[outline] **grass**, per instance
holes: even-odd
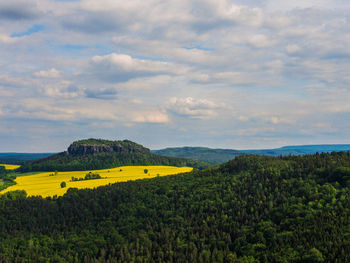
[[[20,165],[16,165],[6,164],[0,164],[0,166],[4,166],[6,170],[14,170],[20,167]]]
[[[16,185],[10,186],[0,193],[2,194],[10,191],[21,190],[25,190],[28,196],[37,196],[39,195],[43,197],[54,196],[54,195],[61,196],[70,188],[96,188],[96,187],[114,183],[155,177],[190,172],[194,168],[186,167],[160,166],[124,166],[111,169],[93,170],[90,172],[101,174],[102,179],[78,181],[71,181],[72,177],[79,178],[84,178],[89,171],[58,172],[55,176],[52,172],[48,172],[31,175],[19,176],[15,179]],[[66,187],[61,188],[61,183],[66,181]],[[144,173],[145,169],[148,169],[148,174]]]

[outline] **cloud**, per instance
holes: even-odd
[[[185,116],[193,118],[204,119],[209,119],[215,117],[217,114],[216,110],[220,106],[211,101],[204,99],[195,99],[191,97],[183,98],[178,98],[174,97],[170,99],[165,103],[165,108],[170,112],[181,116]]]
[[[84,14],[78,13],[73,16],[69,15],[65,16],[62,22],[63,27],[68,30],[78,31],[89,34],[101,34],[101,33],[122,31],[124,28],[123,24],[126,26],[123,20],[118,20],[118,16],[113,15],[112,13],[105,12],[103,13],[82,13]]]
[[[12,38],[9,36],[0,32],[0,43],[6,44],[10,44],[16,42],[17,40],[16,38]]]
[[[89,88],[85,90],[85,94],[87,98],[101,99],[104,100],[113,100],[117,98],[117,96],[118,92],[115,89],[111,88],[98,88],[100,89],[93,88]]]
[[[286,46],[286,50],[289,54],[293,54],[296,53],[301,50],[300,46],[294,44],[290,44]]]
[[[115,82],[123,82],[133,78],[158,75],[165,74],[182,74],[187,71],[186,67],[179,67],[175,64],[167,62],[139,59],[133,58],[129,55],[112,53],[108,55],[102,56],[94,56],[91,61],[92,69],[92,73],[98,75],[104,79],[108,81]]]
[[[169,122],[169,118],[167,114],[163,112],[141,112],[137,113],[134,113],[131,119],[132,122],[141,123],[167,123]]]
[[[116,112],[111,109],[110,105],[101,105],[97,103],[90,102],[88,105],[85,103],[79,103],[79,107],[74,106],[75,103],[68,103],[66,102],[59,104],[53,100],[46,100],[44,101],[36,99],[27,99],[24,105],[16,103],[11,105],[6,105],[3,109],[6,115],[10,118],[33,120],[38,120],[59,121],[63,122],[70,121],[82,122],[97,121],[113,121],[120,120]]]
[[[40,14],[41,13],[38,9],[37,3],[36,1],[16,0],[12,0],[10,1],[1,1],[0,4],[0,20],[24,20],[33,19],[37,18]]]
[[[185,47],[179,47],[178,44],[172,41],[164,40],[153,40],[145,39],[134,37],[124,37],[114,37],[113,41],[116,47],[122,47],[128,50],[140,53],[140,54],[162,58],[180,63],[197,64],[216,64],[222,62],[223,60],[221,57],[214,55],[211,50],[200,49],[200,47],[187,48]]]
[[[60,78],[61,76],[61,72],[54,68],[51,68],[51,69],[44,71],[46,70],[44,70],[37,72],[34,73],[34,76],[41,78]]]
[[[83,95],[85,90],[82,86],[77,86],[69,81],[59,81],[61,82],[47,84],[43,84],[41,88],[42,93],[49,97],[58,98],[75,98]]]
[[[0,74],[0,86],[9,87],[19,87],[28,86],[29,84],[29,82],[19,77],[15,77],[9,76],[5,74]]]

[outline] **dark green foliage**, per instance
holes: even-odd
[[[147,148],[133,142],[127,140],[121,141],[111,141],[92,139],[73,142],[66,152],[60,153],[46,158],[31,162],[25,164],[18,169],[22,172],[37,171],[51,171],[55,170],[62,171],[91,170],[102,169],[107,169],[127,165],[160,165],[183,166],[187,166],[201,169],[209,167],[209,164],[197,161],[172,157],[166,157],[151,153]]]
[[[14,191],[8,192],[2,195],[1,198],[3,200],[24,200],[26,197],[27,196],[25,191],[21,190],[18,190]]]
[[[147,174],[148,173],[148,169],[144,169],[144,173]]]
[[[98,173],[94,173],[90,172],[86,174],[84,179],[87,180],[97,179],[101,179],[101,177]]]
[[[177,175],[117,184],[86,190],[69,189],[65,196],[57,198],[46,198],[3,195],[0,199],[0,262],[190,262],[344,262],[350,262],[350,189],[347,183],[348,169],[350,165],[350,153],[341,153],[306,155],[302,157],[273,157],[241,156],[219,167],[182,175]]]
[[[60,186],[61,188],[65,188],[66,186],[66,182],[62,181],[64,182],[61,182]]]
[[[137,148],[142,149],[148,149],[141,145],[136,143],[129,140],[122,140],[114,141],[110,140],[98,139],[91,138],[89,139],[85,139],[76,141],[71,144],[71,146],[86,145],[98,145],[117,146],[122,146],[128,149],[133,148],[133,149]]]
[[[80,181],[87,180],[102,179],[102,178],[98,173],[94,173],[90,172],[86,174],[84,178],[80,178],[72,177],[71,181]]]
[[[2,178],[2,176],[6,176],[8,172],[5,168],[5,166],[0,166],[0,178]]]
[[[6,170],[4,166],[0,166],[0,191],[1,191],[5,189],[10,186],[15,184],[14,179],[17,177],[11,174],[13,172]]]

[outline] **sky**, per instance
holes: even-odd
[[[216,148],[241,149],[273,148],[285,145],[350,143],[350,0],[297,0],[291,1],[269,0],[146,0],[13,0],[0,2],[0,152],[63,152],[75,139],[100,138],[116,140],[129,139],[152,149],[179,146],[204,146]]]

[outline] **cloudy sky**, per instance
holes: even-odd
[[[174,146],[204,146],[235,149],[270,148],[285,145],[339,143],[350,143],[350,0],[297,0],[291,1],[269,0],[146,0],[12,0],[0,2],[0,152],[52,152],[64,150],[74,140],[85,138],[131,139],[153,149]]]

